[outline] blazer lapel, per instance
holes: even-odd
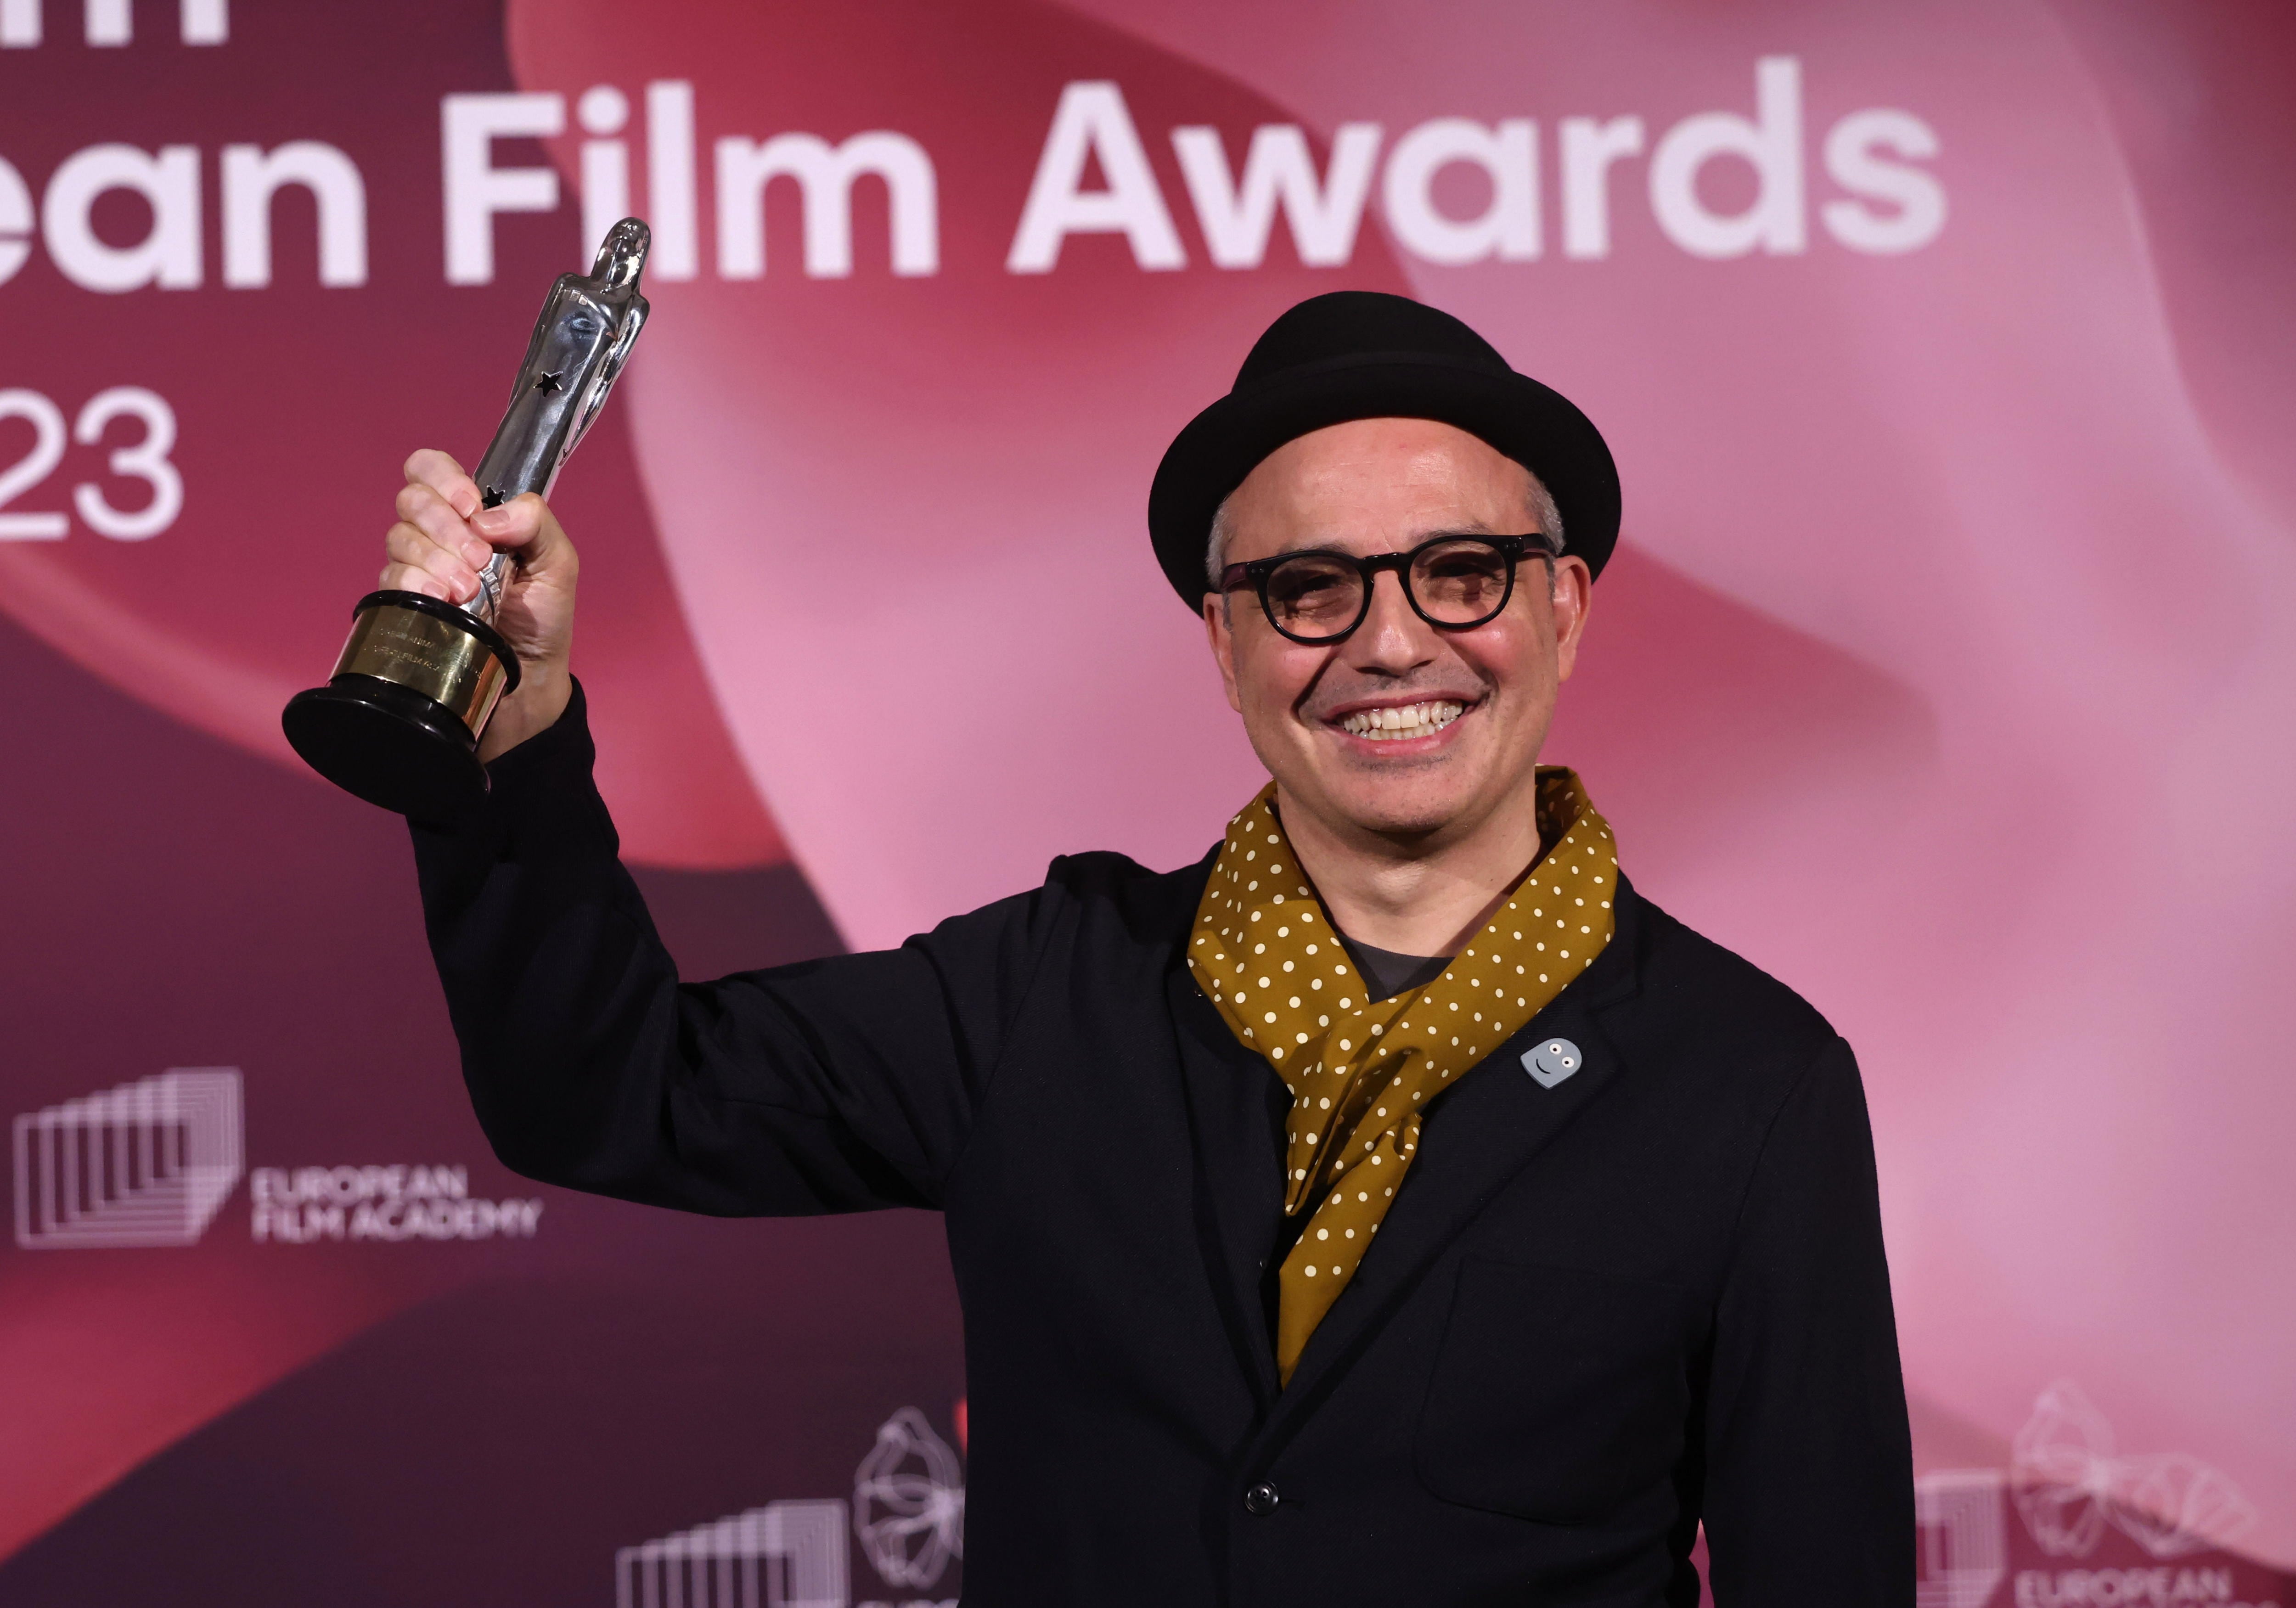
[[[1521,1032],[1474,1069],[1431,1112],[1422,1137],[1422,1151],[1349,1286],[1313,1333],[1262,1437],[1262,1456],[1272,1453],[1298,1422],[1328,1395],[1444,1251],[1493,1198],[1617,1079],[1619,1062],[1598,1024],[1598,1013],[1634,991],[1636,898],[1622,887],[1617,933],[1603,956]],[[1555,1038],[1569,1040],[1584,1052],[1583,1066],[1549,1086],[1527,1071],[1522,1057]]]
[[[1168,987],[1196,1165],[1193,1189],[1196,1231],[1219,1306],[1245,1376],[1250,1380],[1263,1412],[1278,1391],[1274,1350],[1260,1286],[1283,1208],[1279,1112],[1290,1095],[1265,1060],[1241,1046],[1182,965],[1168,973]]]

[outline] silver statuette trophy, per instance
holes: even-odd
[[[519,685],[520,663],[494,625],[514,560],[498,552],[480,572],[479,595],[461,606],[406,591],[377,591],[359,601],[350,634],[328,685],[297,694],[282,718],[288,742],[319,774],[362,799],[420,820],[447,821],[476,806],[488,791],[486,772],[476,756],[480,738],[499,699]],[[530,490],[547,496],[563,464],[597,415],[649,313],[638,285],[651,236],[644,222],[627,217],[609,231],[589,275],[559,276],[541,310],[504,415],[473,477],[488,508]]]

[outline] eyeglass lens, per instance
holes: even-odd
[[[1508,593],[1509,568],[1505,554],[1488,542],[1464,537],[1431,544],[1415,554],[1406,580],[1412,598],[1426,615],[1439,624],[1464,627],[1483,623],[1502,607]],[[1365,580],[1360,568],[1344,556],[1308,552],[1285,558],[1267,574],[1266,604],[1273,622],[1286,633],[1308,638],[1341,635],[1352,628],[1364,611]]]

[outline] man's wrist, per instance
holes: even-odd
[[[482,762],[490,763],[555,724],[565,711],[572,693],[573,683],[566,665],[559,664],[525,668],[522,682],[517,692],[503,700],[488,724],[478,754]]]

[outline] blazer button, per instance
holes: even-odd
[[[1262,1482],[1249,1488],[1242,1497],[1246,1512],[1255,1516],[1265,1516],[1274,1512],[1279,1504],[1280,1498],[1277,1489],[1271,1483]]]

